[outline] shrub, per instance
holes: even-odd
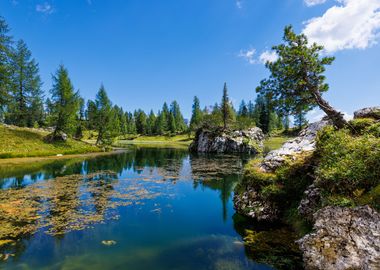
[[[380,181],[380,139],[367,134],[360,136],[352,136],[348,130],[339,130],[337,131],[330,127],[326,127],[319,135],[317,141],[318,166],[315,173],[320,187],[331,194],[343,195],[353,197],[353,191],[363,189],[366,193],[372,188],[378,185]]]
[[[376,121],[374,119],[368,118],[360,118],[358,119],[354,119],[349,122],[352,133],[358,135],[363,135],[367,129],[368,128],[374,124],[375,124]]]

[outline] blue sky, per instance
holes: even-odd
[[[255,99],[255,88],[268,74],[261,61],[273,59],[270,50],[271,46],[280,43],[284,26],[292,23],[297,32],[305,32],[310,38],[326,46],[326,54],[336,55],[336,60],[327,73],[330,91],[325,95],[332,105],[349,114],[360,107],[380,105],[380,48],[378,44],[380,31],[380,0],[185,0],[64,0],[0,0],[0,15],[4,17],[10,26],[15,39],[24,39],[39,63],[41,76],[44,82],[43,89],[47,91],[51,88],[51,75],[62,62],[67,67],[74,85],[86,99],[93,99],[101,83],[105,85],[112,101],[129,111],[137,108],[158,110],[164,101],[178,100],[186,118],[190,116],[193,95],[200,97],[202,106],[219,102],[224,82],[228,84],[230,97],[237,107],[241,99]],[[319,116],[320,112],[316,111],[309,116],[311,120]]]

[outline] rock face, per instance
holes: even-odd
[[[354,118],[373,118],[379,120],[380,120],[380,106],[376,106],[378,107],[372,107],[364,108],[354,112]]]
[[[301,131],[297,137],[288,141],[280,148],[276,150],[269,152],[262,163],[260,169],[265,172],[273,172],[284,163],[286,159],[295,159],[296,155],[300,154],[304,152],[310,152],[315,150],[315,143],[317,132],[327,125],[331,124],[329,120],[324,120],[309,124],[306,128]]]
[[[300,202],[298,209],[299,213],[304,217],[309,220],[313,220],[313,215],[316,210],[319,206],[321,201],[321,190],[313,184],[312,183],[304,192],[304,196]]]
[[[368,206],[354,208],[334,207],[329,206],[320,210],[314,214],[315,224],[314,226],[315,232],[309,234],[298,241],[303,252],[304,261],[306,269],[342,270],[355,269],[371,270],[380,269],[380,214]]]
[[[56,133],[57,134],[52,133],[46,136],[45,139],[48,142],[63,142],[67,141],[68,137],[66,133],[62,132],[60,132]]]
[[[269,222],[277,220],[279,212],[277,207],[270,202],[262,199],[260,195],[256,192],[254,188],[250,187],[247,187],[247,190],[238,194],[236,192],[233,199],[234,207],[238,213],[243,214],[243,215],[254,219],[258,221],[269,221]]]
[[[231,131],[227,132],[222,130],[213,131],[213,132],[206,130],[198,130],[195,139],[189,148],[191,152],[206,153],[244,153],[255,154],[261,152],[263,147],[264,134],[260,128],[255,127],[247,130],[239,131]]]

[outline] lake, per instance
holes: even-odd
[[[0,238],[3,244],[0,250],[0,269],[193,269],[274,269],[265,262],[288,260],[286,248],[281,251],[271,252],[279,249],[277,241],[266,242],[260,239],[278,238],[275,233],[291,235],[284,227],[274,228],[263,225],[254,225],[235,213],[232,201],[234,187],[241,180],[243,167],[249,157],[228,155],[216,156],[190,155],[186,149],[148,148],[132,148],[124,152],[99,157],[49,161],[18,166],[0,168]],[[243,243],[249,232],[254,232],[259,250],[249,248]]]

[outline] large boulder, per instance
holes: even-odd
[[[68,138],[68,135],[66,133],[62,132],[54,132],[48,135],[44,138],[45,141],[50,143],[51,142],[66,142]]]
[[[297,155],[307,152],[311,152],[315,150],[316,137],[319,130],[332,123],[326,119],[322,119],[322,120],[308,125],[306,128],[301,131],[297,137],[288,141],[284,143],[282,147],[276,150],[269,152],[260,166],[260,169],[265,172],[272,172],[282,165],[288,159],[292,160],[296,159]]]
[[[221,129],[216,130],[212,131],[201,129],[197,131],[196,136],[193,142],[189,147],[190,151],[200,153],[243,153],[256,154],[262,151],[263,146],[264,134],[260,128],[255,127],[247,130],[229,131]]]
[[[380,214],[368,206],[352,208],[330,206],[320,210],[314,214],[315,223],[314,226],[314,232],[308,234],[298,241],[302,250],[306,269],[340,270],[357,269],[369,270],[380,269]]]
[[[355,119],[360,118],[373,118],[377,120],[380,120],[380,106],[376,106],[378,107],[370,107],[361,109],[354,112],[354,117]]]

